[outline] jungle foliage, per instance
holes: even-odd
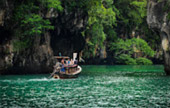
[[[136,38],[133,38],[131,39],[122,40],[124,39],[118,39],[118,41],[113,43],[111,43],[110,48],[111,51],[115,52],[114,55],[114,57],[116,61],[116,63],[121,64],[140,64],[138,65],[143,64],[152,64],[152,62],[148,59],[146,58],[153,57],[155,53],[148,44],[145,40]]]
[[[25,49],[30,47],[32,45],[33,39],[35,36],[39,36],[43,34],[46,30],[50,30],[54,28],[54,26],[52,26],[50,21],[48,20],[50,19],[46,19],[40,14],[43,9],[49,9],[53,8],[57,10],[55,11],[62,11],[63,7],[62,9],[61,2],[58,0],[27,0],[20,2],[16,3],[16,7],[14,10],[14,14],[12,19],[14,23],[14,30],[15,38],[17,38],[13,41],[14,47],[14,51],[21,51]]]
[[[44,14],[51,9],[54,9],[57,13],[62,13],[63,9],[66,12],[75,12],[75,10],[82,10],[86,14],[88,19],[86,23],[87,23],[82,35],[86,39],[86,44],[83,51],[83,58],[87,59],[92,58],[96,58],[101,49],[106,48],[106,51],[110,52],[112,57],[116,59],[118,64],[153,64],[148,58],[154,57],[154,50],[159,48],[159,36],[151,31],[147,26],[146,19],[146,12],[147,0],[24,0],[24,1],[16,3],[16,7],[14,11],[13,19],[15,36],[14,47],[16,51],[21,51],[31,46],[34,37],[43,35],[46,31],[54,29],[54,25],[52,25],[50,20],[43,15]],[[140,56],[135,56],[136,52],[135,50],[140,50]],[[139,37],[140,39],[135,38]]]
[[[111,28],[113,28],[113,25],[116,25],[116,14],[113,10],[112,8],[113,2],[112,0],[102,0],[104,1],[99,0],[89,1],[90,6],[89,4],[88,9],[88,24],[85,31],[84,30],[85,34],[86,42],[87,42],[86,47],[84,51],[84,57],[88,58],[90,57],[94,57],[96,53],[97,48],[103,47],[103,44],[106,39],[107,34],[104,31],[106,27]]]
[[[160,43],[159,40],[160,37],[155,33],[152,32],[148,27],[146,21],[146,12],[147,0],[97,0],[92,2],[93,5],[91,5],[88,11],[88,15],[89,17],[88,21],[88,25],[84,33],[85,38],[87,43],[83,53],[83,57],[86,58],[94,58],[98,56],[100,52],[100,51],[104,46],[106,47],[106,51],[109,51],[111,56],[116,59],[116,63],[123,64],[152,64],[151,60],[147,59],[153,57],[154,53],[153,49],[160,49],[159,46]],[[131,46],[136,46],[136,48],[140,51],[136,58],[133,56],[135,52],[133,47]],[[124,50],[125,53],[119,54],[121,51],[118,50]],[[138,37],[142,39],[137,39],[133,37]],[[121,49],[121,47],[124,47],[124,49]],[[142,46],[140,45],[143,44]]]

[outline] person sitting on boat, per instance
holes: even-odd
[[[67,65],[71,65],[70,57],[67,62]]]
[[[69,66],[70,65],[74,65],[74,63],[73,59],[70,60],[69,58],[67,62]]]
[[[62,59],[61,62],[62,65],[60,70],[61,72],[65,72],[65,70],[64,65],[65,67],[64,59]]]
[[[70,64],[70,65],[74,65],[74,63],[73,59],[71,59]]]

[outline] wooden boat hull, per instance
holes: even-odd
[[[76,71],[72,73],[66,73],[68,74],[64,73],[58,73],[53,75],[53,78],[58,79],[66,79],[77,78],[80,73],[81,73],[82,69],[79,65],[77,68],[77,71]]]
[[[61,74],[59,74],[59,79],[66,79],[77,78],[79,74],[73,75]]]

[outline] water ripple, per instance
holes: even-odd
[[[94,74],[90,72],[82,73],[79,78],[75,79],[62,80],[48,79],[46,75],[18,76],[12,76],[0,77],[0,108],[10,107],[14,108],[33,107],[38,107],[43,108],[52,107],[83,108],[93,107],[94,108],[102,107],[131,108],[137,108],[135,107],[142,108],[166,108],[170,107],[170,77],[166,77],[163,73],[145,73],[123,72],[119,72],[121,71],[111,72],[109,68],[109,71],[101,73],[100,71]]]

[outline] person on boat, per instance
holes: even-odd
[[[62,52],[59,52],[59,56],[62,56],[61,53]]]
[[[74,65],[74,63],[73,59],[71,59],[70,64],[70,65]]]
[[[65,71],[64,65],[65,66],[64,60],[65,62],[64,57],[61,61],[62,66],[61,67],[60,71],[62,72],[66,72]]]
[[[53,73],[55,70],[56,75],[59,71],[61,66],[61,63],[60,62],[56,62],[55,66],[54,64],[54,68]]]
[[[67,65],[71,65],[70,57],[67,62]]]

